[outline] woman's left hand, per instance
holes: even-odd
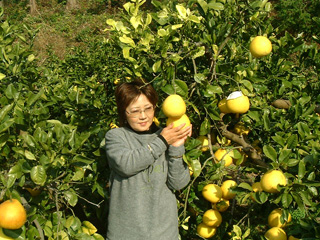
[[[170,145],[177,147],[178,147],[184,144],[187,138],[191,136],[192,134],[192,125],[189,126],[190,130],[189,128],[189,133],[184,137],[180,139],[179,139]]]

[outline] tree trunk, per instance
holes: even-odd
[[[36,0],[30,0],[30,14],[33,15],[37,14],[38,10],[37,12],[37,7]]]
[[[77,2],[77,0],[67,0],[66,9],[69,10],[73,10],[77,8],[78,7]]]

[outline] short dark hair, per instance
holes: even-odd
[[[119,125],[121,126],[125,126],[127,121],[126,120],[126,108],[135,100],[142,94],[144,94],[147,98],[153,105],[155,107],[158,101],[158,95],[157,93],[151,84],[143,80],[135,80],[133,81],[128,83],[126,82],[122,83],[116,88],[115,95],[119,120]]]

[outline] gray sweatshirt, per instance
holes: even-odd
[[[112,129],[106,133],[106,150],[108,162],[111,170],[110,181],[110,193],[108,223],[107,240],[178,240],[178,223],[177,202],[174,194],[174,190],[179,190],[186,186],[190,180],[189,169],[183,161],[182,156],[185,150],[183,145],[178,147],[171,146],[167,147],[166,143],[159,136],[162,129],[158,129],[156,132],[144,134],[136,132],[128,128],[124,127]]]

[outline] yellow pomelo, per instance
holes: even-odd
[[[222,193],[222,197],[225,199],[233,199],[236,195],[236,194],[231,192],[230,188],[238,185],[237,184],[234,180],[227,180],[223,182],[221,186]]]
[[[186,105],[182,97],[176,94],[175,94],[168,96],[164,101],[162,106],[162,110],[165,115],[170,118],[178,118],[185,114],[186,110]]]
[[[225,166],[227,167],[232,164],[233,160],[232,155],[233,157],[233,155],[232,151],[229,151],[221,148],[217,150],[214,154],[214,155],[219,162],[223,159],[225,162]]]
[[[222,198],[219,202],[215,203],[212,203],[212,208],[219,211],[220,212],[224,212],[228,209],[230,205],[230,201],[226,199],[224,199]]]
[[[222,191],[220,187],[218,185],[214,184],[208,184],[203,188],[202,193],[203,197],[210,202],[213,203],[219,202],[222,197]]]
[[[202,223],[200,223],[197,227],[197,231],[198,235],[199,235],[203,238],[209,238],[213,237],[216,233],[217,229],[214,227],[207,226],[206,224]]]
[[[275,209],[269,214],[268,219],[268,223],[270,227],[281,227],[281,228],[285,227],[286,223],[292,222],[291,221],[291,214],[289,213],[287,222],[281,223],[281,219],[282,211],[279,207],[278,209]]]
[[[155,125],[159,127],[160,125],[160,124],[159,120],[155,117],[154,116],[153,121],[155,124]]]
[[[269,170],[263,175],[260,182],[262,187],[263,191],[271,193],[275,193],[278,192],[277,187],[279,185],[285,186],[287,183],[286,177],[284,175],[282,171],[278,170]]]
[[[295,238],[294,236],[289,236],[288,240],[299,240],[299,238]]]
[[[27,214],[25,209],[20,202],[16,199],[11,199],[13,200],[7,200],[0,204],[0,226],[1,228],[12,229],[12,230],[21,228],[25,223],[27,219]]]
[[[272,46],[271,42],[267,37],[261,36],[256,36],[251,42],[249,47],[250,51],[253,56],[259,58],[268,55],[272,50]]]
[[[226,103],[227,103],[227,99],[225,98],[221,100],[220,100],[218,104],[218,106],[219,110],[223,113],[230,113],[230,111],[227,106]]]
[[[269,240],[287,240],[287,236],[285,232],[282,228],[276,227],[272,227],[274,228],[271,228],[266,232],[264,236]]]
[[[234,127],[233,132],[239,135],[248,135],[250,133],[250,129],[249,128],[245,126],[243,122],[239,122],[237,123],[236,123]]]
[[[253,192],[262,192],[263,190],[261,186],[261,183],[260,182],[256,182],[252,184],[252,185]]]
[[[210,209],[206,211],[203,216],[203,223],[207,225],[207,226],[214,227],[219,227],[222,222],[222,217],[219,211],[218,210]]]
[[[201,140],[201,150],[202,152],[210,150],[209,149],[209,144],[208,137],[206,136],[200,136],[197,138],[200,142]]]
[[[38,188],[34,188],[26,187],[26,189],[30,194],[32,197],[36,197],[36,196],[40,195],[41,191],[42,190]]]
[[[241,114],[245,113],[249,110],[250,106],[250,102],[248,97],[244,95],[243,95],[241,91],[235,91],[228,96],[226,104],[231,113],[237,113]]]
[[[14,238],[12,238],[4,234],[2,228],[0,228],[0,240],[14,240]]]
[[[181,117],[177,118],[173,118],[169,117],[166,122],[166,126],[170,125],[172,123],[174,124],[173,127],[177,127],[184,123],[185,123],[184,127],[183,128],[190,126],[191,123],[190,120],[186,114],[182,115]]]

